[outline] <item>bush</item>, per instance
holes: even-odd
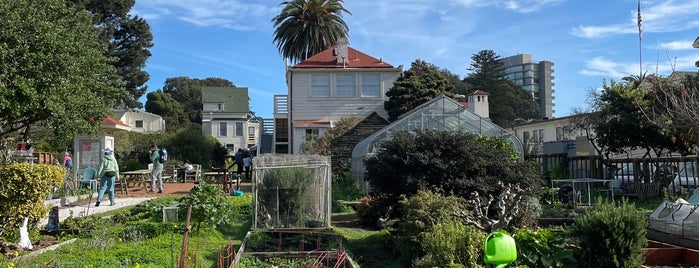
[[[35,226],[48,212],[48,208],[44,206],[44,200],[54,189],[63,183],[65,172],[63,168],[59,166],[52,165],[21,163],[11,163],[13,164],[0,165],[0,174],[2,174],[2,179],[0,186],[3,190],[0,193],[0,236],[6,228],[14,229],[20,226],[25,217],[29,217],[29,226]]]
[[[182,210],[187,211],[189,205],[192,205],[191,221],[193,222],[197,232],[199,231],[203,223],[205,227],[216,227],[220,225],[229,223],[235,215],[231,215],[233,211],[231,206],[227,201],[227,197],[223,190],[215,184],[208,184],[202,181],[202,182],[191,190],[190,194],[181,198],[180,201],[182,204],[179,209]]]
[[[332,206],[332,212],[336,213],[339,212],[351,212],[352,210],[349,206],[343,205],[338,202],[339,200],[352,201],[357,199],[363,196],[363,193],[359,184],[352,177],[350,172],[343,172],[333,177],[332,188],[332,197],[333,201]]]
[[[646,234],[647,223],[644,214],[637,209],[634,204],[630,203],[625,199],[618,205],[604,202],[601,198],[598,198],[595,208],[576,218],[572,228],[572,235],[578,239],[580,249],[577,255],[578,264],[583,267],[642,267],[644,260],[643,249],[647,244]]]
[[[365,227],[376,228],[380,218],[386,219],[396,214],[394,208],[397,203],[396,197],[381,194],[377,194],[373,196],[367,196],[360,198],[356,213],[359,219],[360,224],[364,225]]]
[[[415,195],[400,202],[402,214],[401,220],[396,232],[399,238],[397,248],[401,253],[405,260],[413,261],[427,254],[426,250],[423,246],[423,242],[425,235],[434,235],[434,226],[439,224],[448,223],[446,227],[461,228],[456,226],[449,226],[449,222],[457,221],[462,213],[467,210],[466,201],[460,197],[454,196],[444,196],[440,194],[427,191],[420,191]],[[451,231],[456,231],[456,229],[452,229]]]
[[[421,190],[436,189],[444,193],[451,193],[466,198],[475,190],[485,196],[489,194],[497,195],[499,188],[497,182],[518,184],[524,189],[532,189],[529,195],[536,196],[542,183],[538,169],[534,163],[513,160],[512,151],[501,138],[481,138],[478,134],[429,130],[412,133],[403,131],[395,132],[392,139],[383,143],[380,151],[373,157],[367,159],[365,177],[370,183],[373,191],[397,196],[404,195],[410,196]]]
[[[424,267],[480,267],[483,245],[485,234],[475,227],[465,225],[454,219],[435,224],[431,233],[421,233],[422,240],[421,244],[427,256],[419,266]]]
[[[561,233],[554,233],[545,229],[540,229],[536,231],[528,229],[520,229],[515,232],[514,238],[516,242],[518,255],[516,264],[520,265],[524,265],[528,267],[558,267],[573,268],[578,267],[573,251],[567,249],[568,244],[568,240],[565,234]]]

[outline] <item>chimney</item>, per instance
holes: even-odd
[[[345,66],[348,60],[348,41],[346,37],[342,37],[338,39],[337,50],[337,65],[341,64]]]

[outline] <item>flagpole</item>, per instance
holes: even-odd
[[[638,28],[639,46],[639,80],[642,79],[643,74],[642,67],[642,23],[640,5],[640,0],[638,0],[637,11],[637,24]]]

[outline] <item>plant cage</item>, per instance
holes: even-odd
[[[254,212],[253,229],[294,229],[317,228],[329,228],[331,216],[331,165],[329,156],[311,155],[262,155],[254,159],[253,189],[254,199],[253,206]]]

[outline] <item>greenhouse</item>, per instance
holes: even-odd
[[[440,95],[432,100],[421,105],[409,112],[401,116],[401,118],[375,133],[358,143],[353,149],[351,165],[353,178],[362,185],[364,192],[368,193],[368,184],[364,179],[365,166],[363,160],[375,154],[380,148],[381,142],[391,139],[392,133],[396,131],[431,130],[458,132],[465,132],[491,136],[502,137],[510,141],[517,152],[521,155],[523,154],[522,144],[515,135],[498,126],[487,119],[479,116],[469,110],[460,103],[444,95]]]

